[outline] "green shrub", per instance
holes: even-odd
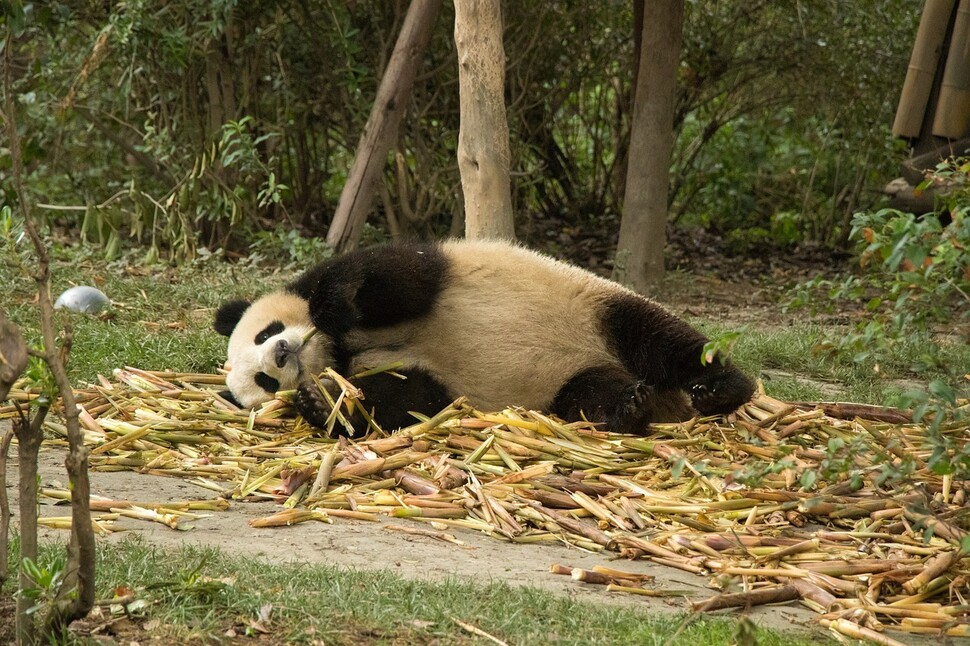
[[[860,272],[839,281],[816,279],[797,288],[791,306],[834,306],[840,303],[864,301],[868,315],[854,324],[845,334],[829,337],[818,346],[819,351],[865,365],[878,374],[881,364],[907,355],[906,347],[919,346],[920,352],[910,358],[912,372],[928,378],[926,388],[905,393],[904,403],[913,407],[915,420],[928,422],[935,432],[946,419],[968,419],[967,343],[970,332],[970,190],[970,161],[953,160],[940,164],[928,177],[921,189],[931,184],[947,186],[936,213],[920,217],[889,209],[855,214],[850,237],[858,246]],[[930,462],[934,468],[943,472],[970,469],[970,449],[935,434],[939,441]]]

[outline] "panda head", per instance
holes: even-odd
[[[234,399],[243,406],[251,407],[273,399],[275,392],[297,388],[302,371],[320,372],[328,363],[329,348],[323,335],[317,334],[304,343],[305,336],[314,328],[306,300],[288,292],[277,292],[263,297],[251,303],[243,300],[226,302],[217,310],[213,326],[216,332],[229,337],[227,363],[229,367],[226,383]]]

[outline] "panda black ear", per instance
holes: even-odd
[[[249,301],[240,299],[226,302],[221,305],[216,312],[213,327],[216,332],[227,337],[230,336],[241,318],[251,304]]]

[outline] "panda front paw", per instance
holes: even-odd
[[[695,406],[701,405],[716,395],[716,387],[701,383],[696,383],[689,387],[689,392],[692,402]]]
[[[320,387],[326,388],[331,396],[334,383],[328,379],[314,380],[309,374],[303,374],[300,379],[294,403],[298,413],[312,426],[321,430],[325,430],[332,411],[330,403],[324,395]]]
[[[720,414],[729,412],[723,402],[719,400],[719,392],[718,386],[701,383],[692,385],[689,389],[688,394],[693,408],[705,416]]]

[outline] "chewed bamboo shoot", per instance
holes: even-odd
[[[212,500],[128,500],[122,495],[91,498],[97,531],[117,531],[119,522],[150,522],[185,530],[188,520],[206,522],[205,515],[253,500],[276,502],[279,511],[252,521],[252,527],[283,527],[306,522],[382,522],[391,530],[462,546],[469,531],[511,543],[564,543],[589,552],[612,552],[699,575],[698,582],[739,583],[743,591],[694,602],[697,611],[799,600],[841,635],[896,643],[865,624],[912,633],[967,635],[970,555],[961,550],[970,532],[963,515],[970,485],[927,468],[934,447],[924,426],[913,422],[893,423],[866,407],[824,408],[784,402],[759,394],[730,419],[707,418],[654,426],[652,437],[621,436],[582,422],[565,424],[545,414],[525,410],[477,411],[462,397],[444,410],[390,436],[375,431],[351,441],[332,439],[294,421],[289,392],[256,411],[238,410],[219,396],[225,376],[123,369],[76,394],[84,409],[85,436],[92,470],[131,470],[186,479],[216,493]],[[579,568],[556,564],[551,571],[624,593],[645,596],[687,595],[687,591],[651,589],[652,575],[601,566]],[[832,438],[852,439],[855,449],[847,458],[860,479],[850,487],[823,471]],[[900,459],[901,446],[912,461],[920,488],[891,491],[879,479],[882,462]],[[323,376],[335,385],[333,425],[341,424],[367,394],[331,370]],[[970,442],[967,427],[944,422],[939,432],[956,447]],[[64,425],[48,416],[49,446],[63,446]],[[44,488],[43,495],[59,503],[69,499],[68,491]],[[52,528],[70,528],[69,518],[51,517],[41,522]],[[11,399],[24,403],[37,394],[13,389]],[[828,413],[849,411],[862,416],[845,419]],[[811,491],[802,488],[807,473],[814,479]],[[0,419],[15,414],[14,408],[0,408]]]

